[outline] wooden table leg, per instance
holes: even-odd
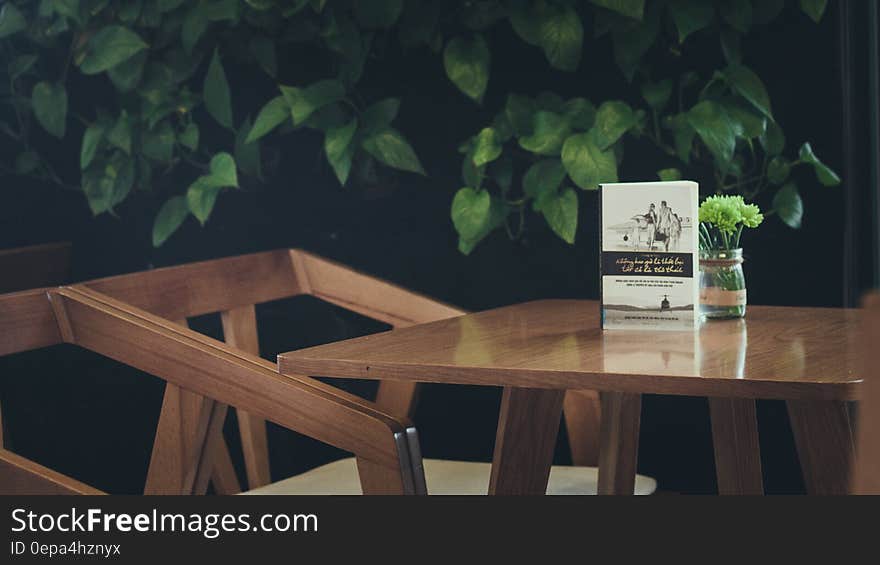
[[[598,485],[598,494],[625,494],[630,495],[634,494],[640,424],[641,395],[633,393],[603,392],[600,394],[601,404],[601,413]]]
[[[755,401],[751,399],[740,399],[709,397],[709,404],[719,494],[726,495],[740,494],[749,495],[763,495],[763,484]]]
[[[846,494],[848,489],[849,472],[854,449],[854,445],[847,404],[841,401],[787,401],[789,416],[808,494]]]
[[[504,387],[489,487],[489,494],[545,494],[561,418],[564,390]]]

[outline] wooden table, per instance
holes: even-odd
[[[601,390],[602,403],[599,493],[633,493],[642,393],[708,396],[720,493],[763,493],[754,398],[786,399],[807,488],[812,493],[845,493],[853,446],[846,401],[857,399],[860,382],[857,372],[858,310],[749,306],[746,319],[705,322],[698,332],[632,331],[601,331],[597,301],[541,300],[281,354],[277,363],[281,373],[498,386],[504,387],[490,482],[490,494],[543,493],[546,488],[565,389]]]

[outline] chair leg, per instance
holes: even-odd
[[[249,488],[253,489],[271,483],[266,426],[266,421],[243,410],[236,409]],[[254,355],[259,356],[259,346],[255,308],[252,304],[231,309],[220,313],[226,343]]]
[[[166,383],[166,388],[152,452],[144,494],[192,494],[202,453],[203,444],[207,436],[214,402],[170,383]]]
[[[213,459],[214,463],[210,480],[214,487],[215,493],[221,495],[233,495],[241,492],[240,484],[230,454],[229,449],[225,441],[220,441],[218,446],[216,455]]]

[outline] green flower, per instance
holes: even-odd
[[[700,235],[700,248],[705,249],[730,249],[738,247],[743,227],[754,228],[761,224],[764,218],[758,206],[754,204],[746,204],[742,197],[738,195],[714,195],[706,198],[699,207]]]
[[[738,225],[743,222],[743,209],[745,206],[741,196],[710,196],[704,200],[700,207],[699,216],[700,221],[707,223],[715,227],[720,231],[729,235],[735,233],[738,229]]]
[[[741,208],[742,222],[745,227],[754,228],[761,224],[764,218],[758,206],[754,204],[745,204],[744,202]]]

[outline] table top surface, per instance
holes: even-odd
[[[278,356],[279,371],[286,374],[542,388],[585,389],[625,392],[757,398],[808,399],[857,399],[860,381],[857,355],[861,313],[854,309],[749,306],[746,319],[705,321],[696,332],[644,330],[600,330],[598,302],[581,300],[543,300],[505,307],[290,352]]]

